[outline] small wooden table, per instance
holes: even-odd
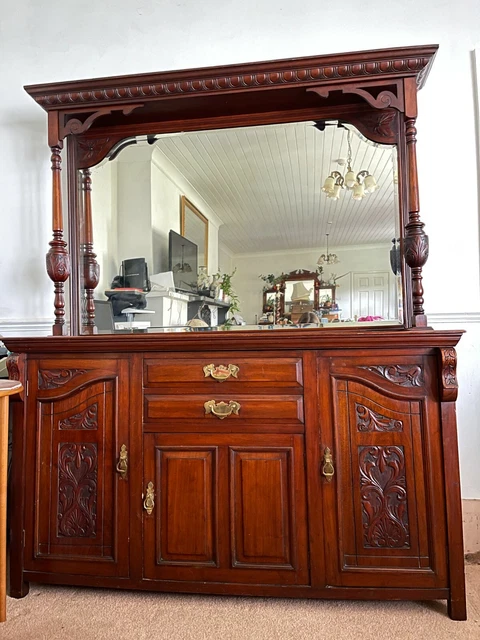
[[[7,566],[6,557],[6,540],[7,510],[7,481],[8,459],[8,434],[9,396],[22,391],[23,387],[21,383],[13,380],[0,380],[0,622],[6,621],[6,570]]]

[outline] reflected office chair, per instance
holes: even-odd
[[[99,334],[104,333],[114,333],[115,328],[112,303],[108,300],[94,300],[95,308],[95,323]]]

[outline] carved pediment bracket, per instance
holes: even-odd
[[[102,107],[95,110],[88,108],[76,110],[72,115],[72,111],[59,111],[59,136],[62,141],[67,135],[78,135],[84,133],[89,130],[91,126],[99,117],[110,114],[115,111],[121,111],[123,115],[130,115],[136,109],[144,106],[143,103],[141,103],[118,106]],[[76,117],[71,117],[73,115]]]
[[[328,98],[331,92],[340,92],[344,94],[356,94],[366,101],[372,108],[379,109],[394,108],[401,112],[404,112],[404,100],[403,87],[401,81],[394,80],[387,85],[387,81],[367,83],[351,83],[353,82],[331,84],[324,86],[312,87],[307,89],[307,92],[312,92],[323,98]]]
[[[457,365],[457,359],[456,350],[452,347],[440,348],[439,355],[440,375],[440,390],[441,400],[444,402],[455,402],[458,394],[458,382],[456,373]]]

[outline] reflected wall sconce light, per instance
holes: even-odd
[[[348,153],[346,162],[347,166],[347,171],[344,177],[341,172],[335,170],[327,177],[322,188],[327,197],[334,200],[338,200],[342,189],[346,189],[352,191],[352,198],[355,200],[362,200],[366,195],[375,191],[378,187],[375,177],[366,170],[362,170],[356,173],[352,168],[351,132],[348,128],[347,133]],[[345,163],[344,159],[341,164]]]

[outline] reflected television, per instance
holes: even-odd
[[[192,293],[197,293],[198,265],[198,248],[196,244],[172,230],[169,231],[169,268],[173,273],[174,284],[176,290]]]

